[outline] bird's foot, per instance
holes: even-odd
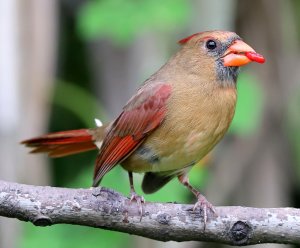
[[[193,208],[193,212],[194,211],[199,207],[203,214],[204,230],[206,229],[207,219],[207,212],[209,211],[215,215],[217,215],[214,207],[203,195],[199,193],[197,196],[198,201],[195,204]]]
[[[133,203],[131,202],[136,201],[137,204],[139,208],[140,220],[140,221],[142,220],[143,212],[143,204],[145,204],[145,200],[143,196],[138,195],[135,191],[131,191],[130,196],[130,202]]]

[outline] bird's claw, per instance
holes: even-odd
[[[201,211],[202,209],[203,214],[204,230],[206,229],[207,219],[207,209],[215,215],[216,215],[216,210],[212,204],[201,194],[200,194],[197,196],[198,200],[195,204],[193,208],[193,212],[194,211],[198,208],[200,208]]]
[[[135,193],[137,192],[131,192],[130,197],[130,202],[135,201],[136,201],[137,204],[139,208],[140,220],[140,221],[142,220],[143,212],[143,205],[145,202],[145,201],[144,197],[137,194]]]

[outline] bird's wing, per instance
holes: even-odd
[[[117,164],[124,160],[128,156],[142,143],[149,133],[159,126],[164,119],[166,112],[166,102],[171,93],[171,87],[169,84],[161,83],[157,83],[153,84],[147,84],[140,88],[137,94],[131,98],[124,108],[122,113],[119,116],[112,124],[109,128],[96,161],[93,186],[97,186],[100,182],[101,178]]]

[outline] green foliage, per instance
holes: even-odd
[[[199,189],[201,192],[201,188],[202,188],[206,185],[210,178],[210,175],[208,166],[206,163],[202,163],[202,161],[200,161],[197,165],[193,166],[189,174],[189,178],[192,185]],[[186,188],[185,190],[187,190]]]
[[[296,34],[292,34],[298,36],[298,45],[300,45],[299,40],[300,42],[300,14],[299,16],[300,8],[300,1],[298,0],[292,0],[291,3],[292,6],[290,6],[293,13],[288,12],[284,12],[282,13],[290,16],[288,17],[289,19],[292,13],[292,18],[295,18],[295,22],[293,23],[295,26],[291,28],[296,28],[297,30]],[[285,42],[289,42],[290,39],[289,34],[290,33],[286,33],[286,34],[288,38],[289,39],[285,39]],[[286,24],[284,29],[286,29],[289,31],[291,31],[290,27],[286,28],[287,26]],[[283,23],[284,23],[286,17],[284,15],[282,19]]]
[[[255,132],[256,128],[257,129],[261,119],[261,117],[263,102],[262,90],[258,81],[251,75],[247,73],[242,73],[239,77],[237,86],[238,92],[238,98],[237,102],[236,111],[233,121],[230,128],[230,132],[240,135],[249,135]]]
[[[300,187],[300,151],[300,129],[299,131],[300,123],[299,107],[300,105],[300,89],[293,92],[290,96],[290,101],[288,106],[287,123],[286,130],[288,134],[289,140],[290,140],[292,145],[291,147],[293,154],[294,159],[295,157],[295,166],[296,164],[295,172],[296,170],[298,180],[297,181],[298,185],[296,186]]]
[[[87,227],[67,225],[58,225],[50,227],[40,228],[42,227],[36,227],[29,223],[25,223],[24,226],[24,235],[26,238],[22,240],[22,244],[20,244],[19,248],[31,248],[35,247],[50,248],[73,248],[86,247],[91,248],[108,247],[112,248],[123,247],[128,247],[129,241],[129,236],[121,233],[97,229]]]
[[[94,0],[86,3],[81,9],[78,16],[78,30],[80,35],[85,39],[92,39],[98,37],[107,37],[120,44],[130,41],[139,34],[145,32],[146,30],[153,29],[163,32],[175,30],[180,26],[186,24],[190,6],[188,1],[182,0],[145,0],[141,1],[131,0]]]
[[[58,105],[73,113],[84,123],[86,127],[94,127],[95,125],[94,118],[98,118],[106,116],[104,111],[101,107],[101,105],[97,99],[86,90],[74,84],[60,81],[55,85],[57,85],[54,96],[53,103]]]

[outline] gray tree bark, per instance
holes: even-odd
[[[189,205],[166,203],[145,203],[142,221],[140,218],[139,207],[124,196],[110,189],[103,188],[75,189],[35,186],[0,181],[0,215],[25,221],[29,221],[38,226],[45,226],[63,223],[88,226],[118,231],[141,236],[162,241],[206,241],[223,243],[233,245],[245,245],[265,243],[281,243],[300,244],[300,210],[291,208],[265,209],[241,207],[216,207],[216,215],[211,214],[204,230],[203,217],[199,211],[193,211],[193,206]]]

